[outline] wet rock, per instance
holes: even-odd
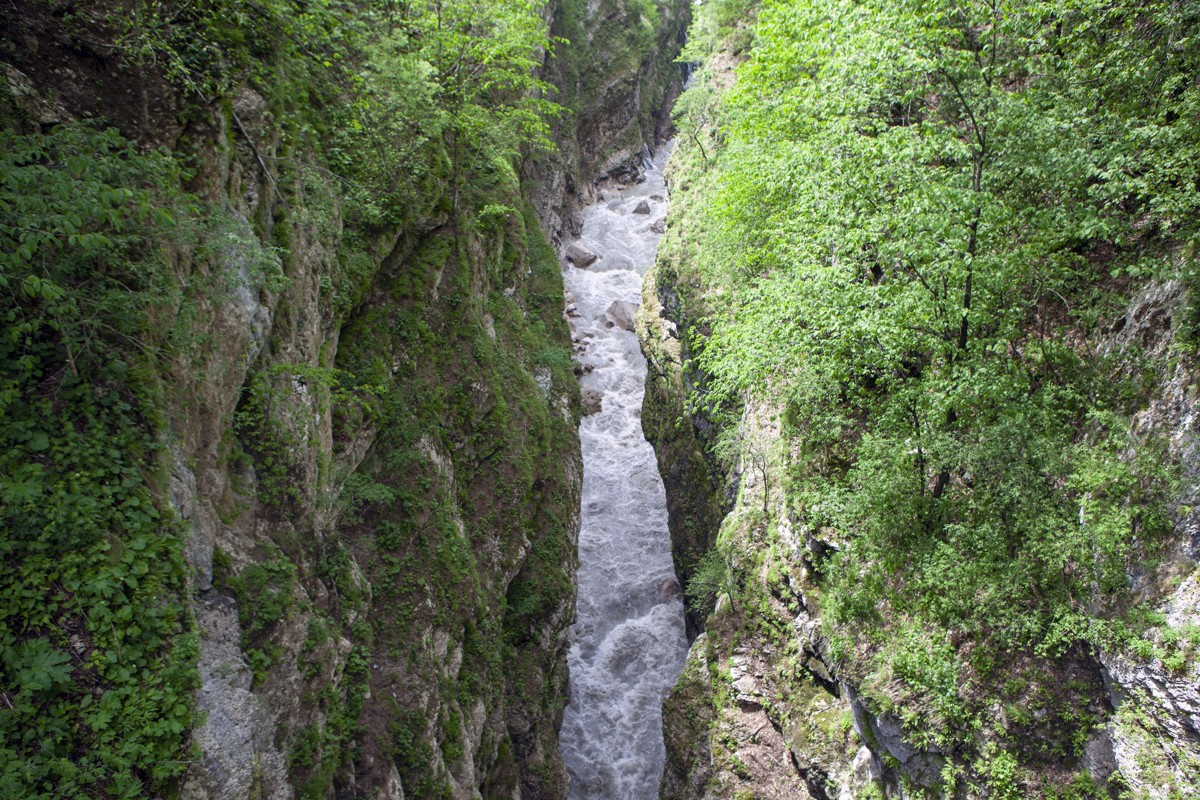
[[[626,301],[615,301],[607,308],[607,315],[614,324],[627,331],[634,331],[634,316],[637,310],[637,305]]]
[[[598,391],[589,387],[582,388],[581,396],[584,408],[583,415],[588,416],[598,413],[602,410],[602,394]]]
[[[642,215],[649,215],[651,212],[650,206],[647,200],[642,199],[635,208],[632,213]]]
[[[599,255],[580,243],[576,242],[568,246],[566,252],[567,258],[579,268],[586,268],[597,261],[599,259]]]
[[[666,578],[660,583],[658,591],[659,603],[667,602],[681,593],[679,583],[673,578]]]
[[[661,218],[650,225],[650,230],[655,233],[661,234],[665,233],[666,218]]]
[[[682,674],[671,690],[663,705],[666,762],[660,786],[660,797],[666,800],[695,800],[702,797],[713,772],[710,742],[715,715],[710,668],[706,658],[708,646],[706,634],[701,633],[694,643],[689,652]]]

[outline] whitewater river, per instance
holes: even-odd
[[[645,181],[586,209],[580,244],[600,257],[586,268],[568,265],[564,274],[574,335],[586,347],[579,359],[592,370],[582,377],[583,388],[601,394],[602,411],[584,418],[580,430],[584,466],[577,619],[569,661],[571,692],[560,737],[560,750],[572,778],[571,800],[635,800],[656,798],[664,760],[661,703],[680,671],[687,651],[682,604],[671,561],[665,493],[652,448],[642,435],[640,416],[647,368],[634,333],[627,329],[630,311],[639,304],[642,275],[653,262],[667,203],[662,170],[670,148],[663,147],[648,169]]]

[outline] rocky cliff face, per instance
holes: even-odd
[[[565,105],[569,114],[556,126],[557,153],[525,164],[524,174],[532,184],[531,201],[553,244],[579,236],[581,208],[595,201],[604,186],[634,182],[643,171],[645,157],[670,136],[670,111],[682,87],[682,68],[674,62],[685,40],[691,5],[683,0],[560,0],[553,7],[551,31],[560,43],[545,64],[545,76],[558,90],[557,100]]]
[[[1136,797],[1169,798],[1177,788],[1200,785],[1200,669],[1191,639],[1200,624],[1200,522],[1194,509],[1200,484],[1200,442],[1197,438],[1197,387],[1193,370],[1186,361],[1172,357],[1180,324],[1186,314],[1184,289],[1179,280],[1151,283],[1135,296],[1123,315],[1116,320],[1099,349],[1125,358],[1131,369],[1153,368],[1156,394],[1132,419],[1133,430],[1143,439],[1158,437],[1167,440],[1169,453],[1181,466],[1180,489],[1170,509],[1175,530],[1168,549],[1159,563],[1146,565],[1130,578],[1142,594],[1153,601],[1160,616],[1149,637],[1153,645],[1139,653],[1105,651],[1099,654],[1106,696],[1114,713],[1089,756],[1101,769],[1118,773]]]
[[[465,188],[444,141],[420,144],[423,174],[418,202],[384,224],[347,223],[346,187],[310,150],[288,93],[236,75],[222,96],[204,104],[172,81],[163,64],[122,60],[117,30],[80,25],[85,7],[31,7],[5,21],[5,112],[21,130],[34,132],[101,116],[128,138],[168,150],[189,164],[185,188],[208,216],[201,244],[174,248],[169,277],[186,291],[170,317],[185,341],[152,378],[162,393],[143,411],[157,441],[158,503],[180,522],[178,548],[189,577],[171,590],[191,607],[181,640],[196,643],[194,728],[179,734],[192,753],[182,778],[144,786],[174,786],[187,799],[242,797],[566,797],[566,779],[555,745],[566,693],[566,632],[572,620],[581,469],[576,429],[581,407],[570,355],[558,258],[538,221],[554,236],[593,195],[593,178],[631,176],[645,146],[654,146],[678,80],[673,60],[688,4],[563,3],[549,9],[552,29],[576,37],[548,67],[577,116],[560,123],[560,159],[529,170],[524,190],[512,168],[497,168],[483,187]]]
[[[183,785],[184,797],[321,793],[323,785],[365,796],[477,795],[480,790],[562,794],[564,780],[555,755],[555,724],[565,683],[565,631],[571,617],[579,464],[573,430],[579,407],[570,371],[555,357],[566,344],[554,298],[561,293],[557,263],[531,217],[511,216],[491,232],[467,233],[444,197],[431,197],[426,225],[385,238],[368,255],[357,304],[339,321],[336,305],[346,302],[321,284],[337,271],[337,208],[309,211],[327,188],[313,175],[293,188],[285,288],[276,294],[250,284],[215,302],[197,328],[214,343],[187,367],[192,380],[172,414],[177,450],[172,499],[191,531],[188,549],[196,576],[203,723],[194,736],[203,756]],[[255,151],[274,157],[272,121],[253,112],[255,97],[247,92],[234,105],[252,141],[216,148],[240,159],[217,168],[238,176]],[[282,180],[249,168],[248,185],[235,178],[224,195],[237,217],[276,216],[272,187]],[[359,393],[340,384],[346,374],[371,377]],[[235,264],[248,257],[235,243],[226,255]],[[515,186],[501,196],[519,208]]]

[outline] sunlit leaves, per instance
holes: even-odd
[[[1182,4],[1162,2],[1122,10],[1103,3],[935,3],[900,0],[776,0],[761,7],[754,46],[717,114],[725,146],[704,158],[712,188],[690,225],[703,239],[694,246],[696,268],[721,299],[694,338],[708,408],[750,396],[787,404],[794,494],[801,518],[844,539],[825,605],[834,619],[878,625],[896,612],[1026,645],[1049,641],[1084,603],[1099,613],[1123,593],[1125,559],[1160,533],[1166,468],[1128,459],[1120,390],[1085,338],[1095,321],[1095,286],[1112,272],[1171,275],[1161,237],[1179,244],[1194,235],[1200,125],[1196,123],[1197,48],[1189,48],[1200,18]]]

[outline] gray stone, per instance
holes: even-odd
[[[607,310],[607,314],[614,324],[627,331],[634,331],[634,319],[638,306],[632,303],[624,301],[614,301]]]
[[[647,200],[642,199],[635,208],[632,213],[642,215],[649,215],[651,212],[650,206]]]
[[[581,393],[584,409],[582,415],[587,416],[598,413],[602,410],[602,396],[600,392],[590,387],[584,387]]]
[[[860,791],[866,790],[868,786],[882,781],[882,771],[879,760],[868,747],[862,745],[856,753],[852,763],[852,785],[855,790]]]
[[[1081,764],[1091,776],[1097,785],[1102,786],[1106,784],[1109,778],[1118,769],[1111,739],[1106,730],[1096,730],[1085,744]]]
[[[567,258],[573,262],[578,268],[586,268],[595,262],[599,259],[599,255],[580,243],[574,242],[568,246],[566,252]]]
[[[897,764],[896,771],[910,782],[924,788],[930,788],[939,784],[944,757],[936,748],[918,749],[904,739],[900,720],[891,714],[874,715],[860,701],[853,686],[843,683],[843,694],[849,701],[853,716],[853,725],[859,736],[878,757],[887,753]]]
[[[536,367],[534,375],[536,384],[543,397],[548,399],[553,380],[551,370],[547,367]]]
[[[275,800],[290,800],[294,795],[288,779],[286,759],[274,744],[274,720],[261,699],[251,691],[252,674],[242,655],[236,603],[210,591],[195,606],[195,615],[201,638],[199,669],[202,686],[197,693],[197,706],[205,722],[193,732],[193,741],[201,751],[201,758],[190,767],[180,795],[183,800],[207,800],[214,798],[258,796]]]

